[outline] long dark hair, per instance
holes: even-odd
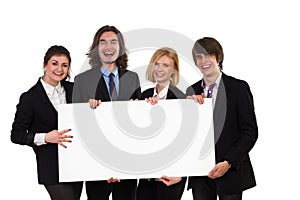
[[[102,63],[100,58],[99,55],[98,50],[99,40],[101,36],[104,32],[113,32],[117,35],[119,44],[119,55],[116,61],[116,65],[122,70],[122,69],[126,69],[128,65],[128,56],[126,52],[125,44],[124,39],[121,33],[117,28],[113,26],[105,25],[98,30],[94,36],[93,42],[89,49],[88,53],[86,54],[90,59],[90,61],[89,62],[93,69],[94,68],[98,68],[102,67]]]

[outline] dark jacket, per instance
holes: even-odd
[[[44,145],[38,146],[34,145],[34,138],[36,133],[47,133],[53,130],[58,129],[58,114],[56,110],[50,101],[39,79],[36,84],[26,92],[21,95],[15,116],[14,121],[12,125],[11,136],[11,141],[16,144],[27,145],[32,147],[36,155],[38,175],[38,182],[41,184],[50,185],[59,183],[58,182],[59,175],[58,170],[58,145],[50,143]],[[72,97],[73,83],[65,81],[61,81],[61,85],[64,87],[66,94],[66,102],[71,104]]]
[[[231,168],[221,177],[214,180],[220,193],[238,193],[242,191],[255,186],[256,182],[249,155],[248,154],[256,142],[258,135],[258,128],[257,126],[252,94],[248,85],[245,81],[236,79],[223,73],[218,90],[217,98],[215,103],[214,114],[215,155],[216,163],[226,160],[232,164]],[[186,93],[187,95],[200,94],[204,91],[201,86],[202,79],[188,88]],[[191,187],[198,181],[202,181],[200,177],[190,177],[189,182],[189,187]]]

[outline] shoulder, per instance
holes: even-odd
[[[139,86],[140,85],[139,80],[138,74],[135,72],[128,70],[123,70],[121,71],[120,69],[119,74],[119,80],[120,80],[124,83],[130,84],[135,87]]]
[[[63,80],[65,81],[61,81],[61,84],[67,92],[72,92],[74,85],[74,83],[72,82],[67,81]]]
[[[181,90],[174,86],[170,85],[169,88],[169,92],[171,92],[174,96],[167,95],[171,98],[182,99],[186,97],[186,96]]]
[[[125,76],[123,75],[133,77],[138,77],[137,73],[126,69],[125,70],[119,71],[120,77]]]
[[[69,81],[61,81],[61,84],[65,87],[73,87],[74,83]]]
[[[28,90],[27,91],[22,93],[20,96],[20,102],[26,102],[30,103],[31,102],[35,99],[39,98],[39,95],[43,89],[43,87],[40,81],[38,80],[39,81]]]
[[[92,68],[79,74],[75,76],[75,80],[82,79],[88,79],[92,77],[97,76],[100,74],[100,69],[98,68]]]
[[[147,89],[143,91],[141,96],[141,100],[144,100],[145,98],[152,97],[154,92],[154,88],[151,88]]]
[[[225,74],[223,74],[222,77],[222,79],[225,85],[225,87],[233,87],[235,89],[245,89],[249,88],[249,87],[248,83],[244,80],[235,78],[236,77],[229,76]]]
[[[198,91],[201,89],[201,85],[202,79],[198,81],[190,86],[186,89],[186,95],[190,95],[197,94],[201,91]]]

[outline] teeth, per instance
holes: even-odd
[[[104,55],[113,55],[113,52],[104,52]]]
[[[62,73],[56,73],[54,72],[55,75],[60,76],[64,74]]]
[[[157,73],[154,75],[159,76],[163,76],[165,75],[161,73]]]
[[[202,69],[209,68],[209,65],[206,65],[201,67],[204,68]]]

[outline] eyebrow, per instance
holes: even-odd
[[[101,39],[98,41],[109,41],[109,39],[108,40],[106,39]],[[118,39],[114,39],[116,38],[110,40],[111,41],[118,41]]]

